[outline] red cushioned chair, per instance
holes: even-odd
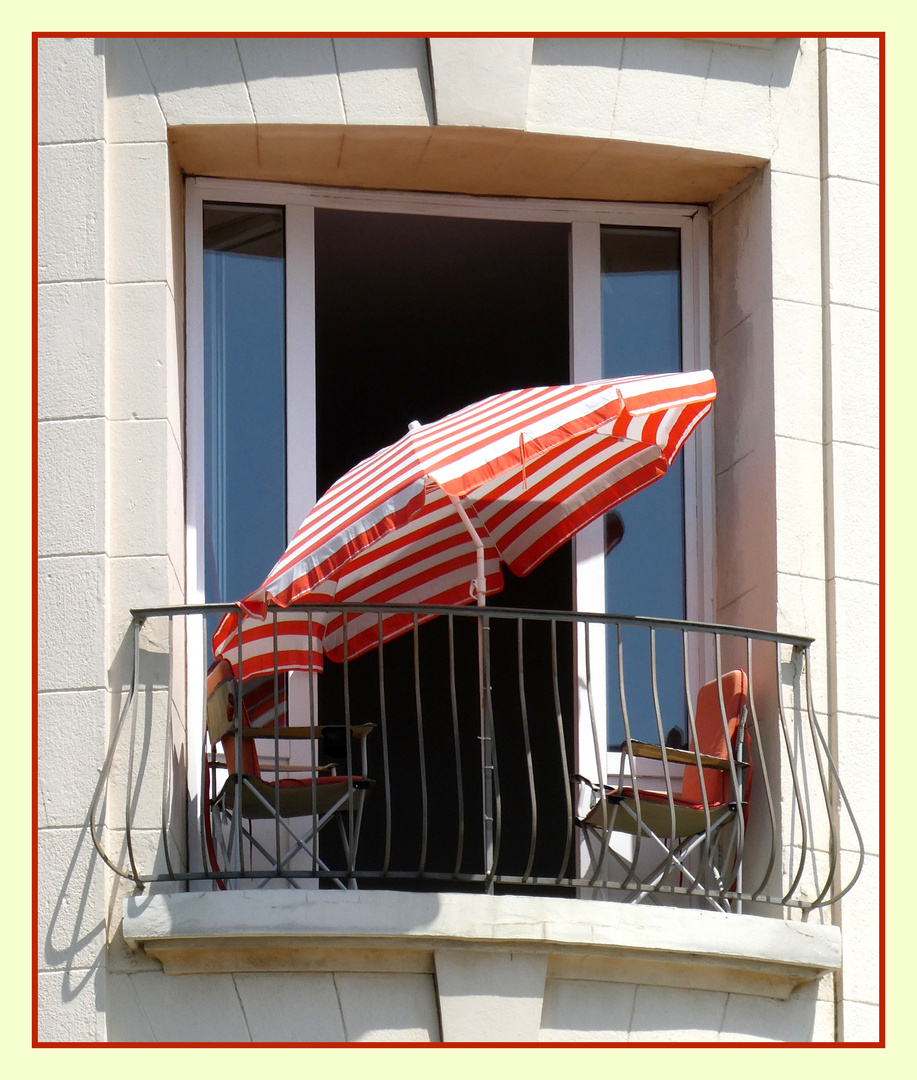
[[[351,726],[351,736],[360,742],[362,776],[336,774],[334,765],[281,766],[276,762],[262,769],[255,739],[274,739],[273,727],[252,727],[243,701],[241,726],[236,725],[236,679],[229,661],[221,660],[208,672],[206,720],[209,749],[205,765],[206,841],[212,869],[221,875],[216,879],[221,889],[232,881],[248,879],[262,885],[271,877],[282,877],[297,853],[305,852],[313,871],[320,871],[340,888],[357,886],[353,873],[362,817],[363,801],[373,782],[365,777],[367,764],[365,739],[373,725]],[[318,857],[317,843],[320,831],[333,820],[337,820],[347,867],[338,873]],[[310,739],[315,747],[323,742],[346,743],[346,728],[326,725],[313,727],[280,727],[276,733],[280,739]],[[263,829],[259,840],[252,825],[256,821],[275,821],[274,850],[267,848]],[[256,849],[265,859],[267,876],[259,877],[252,865]],[[306,772],[302,777],[280,777],[281,770]],[[300,879],[286,875],[286,882],[297,887]],[[278,834],[286,844],[277,844]]]
[[[595,784],[583,777],[575,778],[588,786],[592,794],[590,808],[577,822],[589,838],[596,839],[628,872],[621,884],[635,888],[630,902],[641,902],[673,873],[679,875],[679,888],[703,897],[714,908],[728,911],[728,902],[721,897],[733,884],[743,836],[750,781],[746,725],[748,683],[745,671],[734,670],[700,688],[695,712],[694,731],[687,750],[664,748],[667,763],[684,765],[680,789],[669,793],[637,785],[625,786],[623,773],[627,762],[641,758],[663,760],[663,748],[631,739],[631,754],[622,751],[622,774],[617,787],[604,787],[604,798]],[[613,831],[635,836],[634,855],[630,862],[609,844]],[[663,851],[664,857],[647,870],[636,866],[646,839],[651,849]],[[730,826],[734,826],[729,843],[723,843]],[[604,861],[603,854],[593,880],[597,879]],[[688,864],[687,860],[696,854],[699,858]]]

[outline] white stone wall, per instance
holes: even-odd
[[[878,603],[875,494],[878,451],[876,42],[833,38],[820,56],[816,40],[780,39],[770,49],[671,39],[435,39],[428,54],[423,39],[127,39],[46,39],[39,44],[39,410],[40,1036],[45,1039],[162,1038],[185,989],[105,942],[112,895],[86,834],[86,807],[123,697],[129,608],[180,601],[184,588],[182,191],[167,148],[168,125],[302,123],[488,126],[752,154],[770,164],[712,207],[713,349],[722,398],[743,421],[716,431],[720,522],[740,492],[762,487],[740,544],[720,530],[718,581],[724,618],[814,635],[817,704],[824,723],[836,723],[840,765],[863,826],[869,855],[866,875],[836,916],[844,923],[846,958],[836,1030],[846,1038],[873,1039],[877,1030],[876,938]],[[547,979],[544,1031],[772,1032],[746,1001],[675,1003],[661,990],[616,987],[597,996]],[[428,986],[420,980],[403,989],[411,1008],[384,1029],[433,1038]],[[378,996],[364,979],[334,974],[339,1001],[360,1002]],[[258,997],[261,976],[213,977],[232,997]],[[829,1039],[836,1022],[821,988],[816,1037]],[[169,704],[155,674],[149,680],[159,725]],[[769,1014],[790,1038],[801,1022],[771,1008]],[[304,1002],[318,995],[322,976],[296,984]],[[156,845],[152,811],[146,842]],[[173,713],[180,742],[182,714]]]
[[[825,141],[821,171],[824,241],[824,327],[828,357],[825,447],[829,533],[827,566],[828,632],[832,661],[829,699],[825,703],[837,725],[839,769],[849,798],[854,802],[868,855],[860,882],[843,901],[838,916],[844,934],[845,960],[842,980],[844,1041],[872,1040],[878,1038],[879,964],[878,948],[879,822],[879,545],[879,388],[878,384],[879,266],[878,42],[874,39],[829,38],[822,56]],[[842,837],[844,862],[850,865],[855,839],[849,830]]]

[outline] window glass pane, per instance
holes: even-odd
[[[603,376],[608,378],[679,371],[682,365],[681,323],[680,231],[676,229],[601,227],[601,280]],[[608,612],[685,619],[684,496],[683,462],[681,456],[663,478],[606,515],[605,600]],[[645,630],[625,629],[622,634],[626,704],[632,735],[649,742],[659,741],[652,692],[649,638]],[[664,732],[684,724],[683,688],[680,634],[659,631],[656,643],[657,682]],[[608,745],[616,746],[623,740],[615,634],[608,633]]]
[[[286,538],[285,351],[283,213],[281,209],[213,204],[204,204],[204,330],[206,495],[205,518],[205,594],[207,602],[236,601],[258,587],[284,548]]]

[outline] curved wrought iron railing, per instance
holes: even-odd
[[[262,776],[274,778],[258,784],[242,768],[240,720],[236,716],[235,763],[205,738],[205,620],[231,610],[230,605],[199,605],[133,611],[131,676],[90,812],[92,840],[108,868],[142,888],[171,882],[187,888],[318,887],[537,892],[763,913],[824,907],[851,889],[863,865],[863,842],[813,701],[810,638],[721,625],[607,614],[420,606],[319,605],[302,609],[303,618],[319,621],[331,612],[378,619],[379,646],[359,657],[290,678],[277,671],[257,686],[233,684],[234,700],[254,702]],[[748,694],[739,737],[727,739],[718,762],[697,750],[694,704],[700,685],[739,668],[747,674]],[[298,756],[300,773],[338,777],[342,801],[325,820],[316,795],[295,829],[278,812]],[[681,797],[681,777],[689,770],[724,777],[726,796],[713,805],[706,779],[690,813]],[[382,644],[381,616],[396,611],[409,618],[408,633]],[[681,847],[685,816],[691,817],[694,841]],[[842,879],[841,850],[856,856]]]

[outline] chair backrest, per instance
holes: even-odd
[[[230,772],[235,773],[235,738],[232,733],[235,713],[235,677],[231,665],[224,658],[208,672],[206,719],[208,733],[212,744],[220,743]],[[243,739],[241,768],[244,775],[260,777],[260,767],[253,739]],[[243,704],[243,725],[248,727],[246,711]]]
[[[719,679],[726,719],[725,732],[717,681],[711,681],[699,690],[695,714],[695,723],[698,750],[703,754],[727,759],[729,744],[736,751],[736,734],[747,702],[748,682],[744,670],[733,670]],[[702,770],[708,804],[712,806],[727,802],[731,789],[731,777],[728,771],[707,768]],[[697,766],[685,766],[681,794],[683,800],[695,805],[702,805],[701,780]],[[694,750],[694,739],[689,742],[689,749]]]

